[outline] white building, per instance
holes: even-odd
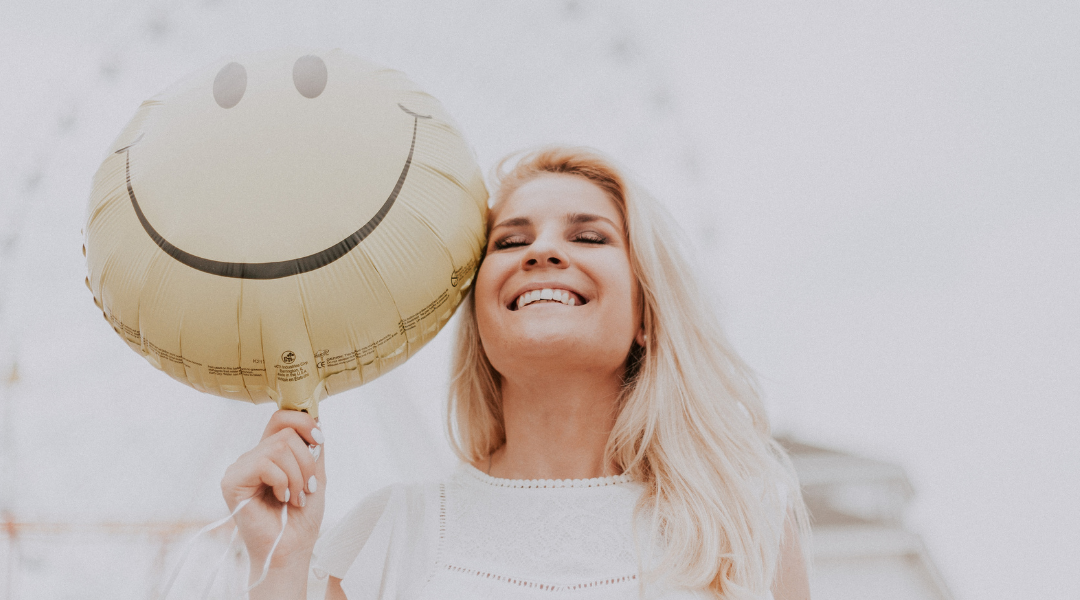
[[[816,600],[952,600],[951,596],[919,536],[905,529],[902,520],[903,510],[913,495],[913,490],[903,470],[898,466],[812,446],[782,438],[781,443],[788,449],[796,468],[811,515],[813,536],[812,545],[813,565],[811,575],[812,597]]]

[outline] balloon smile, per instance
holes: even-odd
[[[313,271],[330,264],[343,257],[375,230],[385,217],[397,199],[410,169],[415,148],[418,119],[428,119],[432,117],[418,114],[398,104],[401,110],[414,118],[414,124],[410,149],[396,184],[386,200],[372,218],[356,231],[341,241],[319,252],[299,258],[277,262],[247,263],[217,261],[197,256],[178,248],[167,240],[151,225],[140,207],[131,183],[129,150],[141,140],[142,135],[132,143],[116,151],[116,154],[126,153],[126,188],[137,218],[147,234],[164,252],[185,265],[203,272],[224,277],[247,279],[276,279]]]

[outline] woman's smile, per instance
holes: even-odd
[[[572,291],[563,289],[546,287],[541,287],[521,293],[514,302],[509,306],[510,310],[517,310],[530,305],[536,306],[545,303],[556,303],[572,307],[581,304],[585,304],[580,299],[579,295]]]

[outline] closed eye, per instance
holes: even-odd
[[[573,241],[592,244],[605,244],[609,241],[607,237],[595,231],[585,231],[577,234],[573,237]]]
[[[512,234],[498,239],[493,242],[493,246],[496,250],[500,250],[515,247],[526,245],[528,243],[528,239],[524,235],[518,234]]]

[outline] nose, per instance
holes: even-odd
[[[560,244],[551,240],[542,237],[535,240],[528,247],[522,258],[522,270],[531,270],[539,268],[566,268],[569,264],[566,254]]]

